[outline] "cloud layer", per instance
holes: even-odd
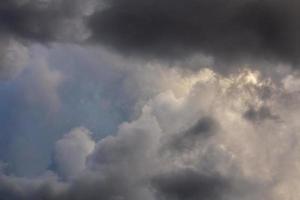
[[[37,42],[46,44],[57,42],[79,43],[85,45],[100,45],[124,55],[140,59],[166,61],[170,63],[186,61],[191,56],[201,54],[215,58],[216,62],[224,66],[222,70],[232,64],[257,63],[263,61],[285,63],[291,64],[295,69],[299,63],[299,32],[300,28],[298,11],[299,3],[294,0],[283,1],[279,0],[229,0],[200,0],[177,1],[165,0],[161,1],[155,0],[140,1],[136,0],[90,0],[86,1],[80,0],[73,1],[67,0],[14,0],[1,2],[0,9],[1,38],[14,40],[26,46]],[[8,46],[4,44],[0,46],[6,53]],[[12,69],[8,71],[16,71]]]
[[[170,60],[179,59],[184,59],[186,55],[200,53],[213,56],[223,61],[238,62],[245,60],[248,61],[262,59],[272,60],[291,63],[298,63],[299,45],[299,15],[297,11],[299,7],[299,2],[292,0],[285,1],[275,0],[267,0],[263,1],[253,0],[190,0],[186,1],[174,0],[162,0],[164,1],[154,0],[143,1],[135,0],[113,0],[108,2],[105,9],[94,13],[90,18],[89,27],[92,31],[92,38],[116,49],[123,54],[143,56],[153,59],[161,58]]]

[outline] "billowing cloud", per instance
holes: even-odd
[[[86,165],[86,159],[89,154],[94,150],[95,143],[91,138],[89,131],[83,128],[77,128],[72,131],[68,134],[64,136],[61,140],[57,141],[55,147],[55,158],[54,158],[57,169],[61,176],[68,178],[71,178],[79,173],[86,168],[85,163]]]
[[[299,75],[296,69],[299,62],[299,2],[292,0],[281,1],[277,0],[188,0],[184,2],[179,0],[21,0],[4,0],[0,4],[0,80],[10,80],[1,82],[1,122],[1,145],[10,150],[1,152],[1,158],[8,163],[0,162],[0,199],[9,200],[94,200],[98,199],[111,200],[250,200],[263,199],[268,200],[299,199],[300,161],[298,157],[299,147]],[[48,55],[38,43],[50,46],[54,55]]]
[[[39,199],[43,198],[56,200],[67,199],[85,199],[92,200],[101,198],[111,200],[126,199],[167,200],[173,199],[180,200],[191,200],[205,198],[210,200],[233,199],[261,199],[274,200],[294,198],[298,198],[298,181],[300,177],[300,172],[298,168],[299,159],[297,154],[299,137],[296,131],[300,128],[297,122],[300,111],[298,105],[299,94],[285,89],[285,77],[281,84],[275,84],[271,80],[260,77],[259,73],[247,70],[225,77],[210,70],[202,70],[198,74],[188,75],[182,78],[191,80],[185,88],[186,92],[176,97],[172,89],[161,92],[150,99],[145,103],[138,117],[130,122],[125,122],[119,126],[117,133],[106,137],[95,142],[91,139],[89,131],[83,128],[78,128],[73,130],[56,143],[56,148],[54,157],[59,173],[49,172],[38,178],[21,178],[6,174],[4,167],[0,180],[1,195],[11,200],[18,199]],[[271,94],[266,97],[260,94],[268,87]],[[249,108],[253,110],[250,118],[245,116]],[[270,117],[271,113],[281,119]],[[73,177],[67,180],[62,176]],[[257,123],[258,118],[264,118]]]

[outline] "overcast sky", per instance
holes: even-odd
[[[300,68],[300,26],[299,1],[295,0],[1,0],[0,7],[0,200],[203,200],[299,200],[300,162],[298,153],[300,149]]]

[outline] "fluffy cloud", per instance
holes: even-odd
[[[299,199],[299,183],[300,175],[298,154],[299,150],[299,75],[296,69],[299,62],[299,3],[293,0],[282,1],[278,0],[188,0],[184,2],[177,0],[27,0],[2,0],[0,7],[0,80],[15,79],[1,83],[4,98],[0,111],[4,113],[2,117],[1,144],[11,149],[10,154],[0,153],[9,161],[12,156],[16,167],[0,163],[0,198],[7,200],[80,200],[84,199],[127,200],[194,200],[198,199],[219,200],[244,200],[263,199],[268,200]],[[55,57],[48,56],[37,43],[51,45]],[[98,48],[86,47],[97,44],[126,56],[119,56]],[[51,149],[53,149],[53,164],[45,171],[48,164]],[[25,171],[30,171],[31,177],[19,177]],[[44,109],[44,105],[53,112],[51,116]],[[92,136],[91,132],[99,132],[98,136]],[[68,132],[59,140],[59,134]],[[36,160],[43,160],[43,164],[35,163]],[[247,64],[246,69],[242,69],[241,64]],[[113,132],[103,138],[98,137]],[[118,128],[113,128],[122,121]]]
[[[185,88],[186,92],[176,97],[173,90],[164,91],[150,99],[146,102],[141,111],[140,116],[131,122],[124,122],[115,135],[108,136],[95,143],[90,137],[90,132],[83,128],[75,129],[56,143],[55,160],[60,176],[73,178],[62,180],[51,173],[35,179],[25,179],[1,174],[1,194],[9,199],[97,199],[101,198],[110,200],[125,199],[167,200],[172,199],[181,200],[185,199],[190,200],[204,198],[213,200],[226,199],[262,199],[273,200],[298,198],[299,161],[297,157],[299,136],[297,132],[299,125],[297,121],[300,111],[298,105],[299,94],[285,89],[285,77],[281,84],[275,84],[269,79],[262,78],[259,73],[247,70],[225,77],[208,70],[202,70],[197,74],[187,75],[182,78],[190,81]],[[265,95],[265,90],[269,91],[269,95]]]
[[[62,176],[67,178],[71,178],[75,176],[79,173],[86,168],[86,159],[89,154],[94,150],[95,143],[90,137],[89,131],[83,128],[78,128],[73,130],[68,134],[64,136],[61,140],[57,141],[55,147],[55,156],[54,160],[57,167],[58,167],[58,171]]]

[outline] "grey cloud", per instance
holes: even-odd
[[[52,0],[43,1],[39,0],[5,0],[0,2],[0,24],[2,28],[0,32],[21,42],[29,44],[33,42],[49,43],[54,42],[66,42],[86,44],[98,44],[103,45],[122,54],[145,59],[171,62],[182,61],[189,61],[190,56],[201,54],[210,57],[214,57],[219,69],[221,65],[249,62],[269,61],[274,62],[286,62],[296,67],[299,62],[299,37],[300,27],[298,10],[299,2],[295,0],[266,0],[262,1],[256,0],[189,0],[185,1],[177,0],[141,0]],[[187,65],[186,67],[193,68],[196,67]]]
[[[32,0],[26,1],[14,0],[12,1],[6,0],[0,2],[0,23],[2,27],[2,32],[6,32],[11,35],[22,39],[43,42],[55,41],[59,39],[58,32],[65,27],[62,24],[64,20],[72,19],[78,17],[82,17],[83,13],[80,12],[79,7],[83,1],[77,0],[73,1],[67,0],[60,1],[50,0],[46,1]],[[72,24],[66,24],[70,27]]]
[[[0,180],[0,191],[1,199],[6,200],[38,200],[42,199],[53,200],[59,200],[57,199],[63,200],[63,194],[66,188],[63,183],[58,183],[56,177],[52,174],[47,175],[38,179],[21,178],[10,176],[4,175],[1,171]]]
[[[167,139],[167,144],[163,147],[163,151],[167,150],[167,151],[171,150],[172,151],[181,152],[188,151],[194,149],[196,145],[204,141],[210,137],[217,133],[219,126],[217,121],[211,117],[202,117],[202,118],[198,120],[195,124],[186,130],[168,138]]]
[[[89,22],[89,27],[92,32],[92,37],[93,41],[98,41],[126,55],[140,56],[145,58],[169,60],[184,59],[188,55],[192,55],[196,53],[201,53],[214,56],[219,60],[233,62],[237,62],[245,60],[268,60],[292,63],[299,63],[299,34],[300,27],[298,9],[300,5],[298,1],[290,0],[285,1],[277,0],[266,0],[262,1],[256,0],[189,0],[185,1],[177,0],[149,0],[145,1],[135,0],[112,0],[106,1],[106,8],[94,13]]]
[[[55,149],[55,158],[54,158],[56,166],[58,166],[58,171],[63,178],[71,178],[78,175],[81,171],[85,169],[86,158],[94,149],[95,142],[91,138],[89,131],[84,128],[78,128],[73,130],[62,139],[56,142]]]
[[[9,36],[5,34],[0,34],[0,80],[7,80],[13,78],[20,74],[28,62],[29,58],[29,55],[28,50],[26,46],[20,42],[15,40]]]
[[[0,33],[0,76],[1,80],[10,79],[16,77],[28,63],[27,61],[30,57],[28,52],[28,48],[33,43],[38,42],[46,44],[57,41],[58,42],[79,42],[88,36],[88,32],[83,26],[84,10],[79,8],[89,3],[79,0],[72,1],[68,0],[57,1],[59,0],[4,0],[0,2],[0,24],[1,28]]]
[[[255,193],[259,193],[268,187],[267,186],[263,186],[256,182],[252,182],[248,180],[241,179],[234,177],[225,177],[221,175],[215,173],[209,174],[205,174],[195,170],[191,169],[180,169],[180,170],[169,172],[162,174],[156,176],[151,179],[151,186],[155,194],[156,200],[197,200],[201,199],[210,200],[248,199],[249,195],[254,199],[261,198],[255,195],[258,194],[252,194],[253,190]]]
[[[152,179],[152,185],[157,193],[158,197],[157,199],[162,200],[195,200],[202,199],[213,200],[217,200],[221,199],[225,192],[228,192],[230,188],[230,181],[220,176],[216,175],[203,175],[196,172],[192,170],[182,170],[178,172],[172,172],[168,174],[163,174]]]
[[[270,108],[266,106],[262,106],[258,108],[256,108],[252,106],[250,106],[250,108],[244,113],[244,117],[248,120],[254,122],[261,122],[265,120],[279,120],[280,118],[280,117],[272,113],[272,112]]]
[[[210,117],[204,117],[197,121],[197,123],[188,130],[186,131],[185,135],[188,136],[201,135],[205,137],[207,137],[211,135],[216,130],[217,124],[216,120]]]

